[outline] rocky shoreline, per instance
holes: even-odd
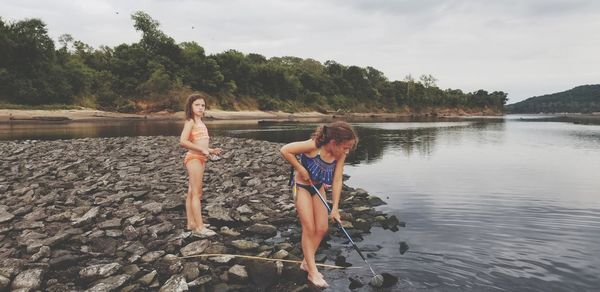
[[[278,150],[281,144],[254,140],[226,137],[213,137],[212,146],[224,148],[224,153],[219,159],[209,162],[204,180],[203,215],[217,235],[209,238],[199,238],[185,231],[184,195],[187,189],[187,175],[181,161],[185,151],[179,146],[177,137],[146,137],[93,138],[51,141],[8,141],[0,143],[0,277],[0,290],[87,291],[187,291],[302,291],[311,289],[298,264],[250,259],[225,255],[205,257],[206,253],[255,256],[273,259],[301,260],[300,230],[288,181],[289,167],[280,156]],[[373,226],[380,226],[395,232],[403,223],[373,208],[385,202],[363,190],[344,186],[341,205],[343,223],[353,237],[359,238]],[[320,248],[317,257],[320,263],[344,265],[341,248]],[[343,238],[342,234],[331,224],[329,236]]]

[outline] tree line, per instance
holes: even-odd
[[[508,113],[587,113],[600,112],[600,85],[596,85],[585,85],[576,87],[566,91],[540,96],[532,97],[523,101],[505,106]]]
[[[464,92],[459,89],[441,89],[436,86],[436,78],[430,75],[423,75],[417,80],[410,75],[401,81],[391,81],[380,71],[372,67],[347,66],[331,60],[324,62],[290,56],[269,58],[253,53],[245,54],[234,49],[207,56],[203,47],[195,42],[176,43],[174,39],[162,32],[159,23],[140,10],[131,16],[136,30],[141,32],[141,39],[136,43],[94,48],[66,34],[60,37],[57,47],[48,35],[45,23],[39,19],[29,19],[13,22],[6,22],[0,18],[0,73],[0,103],[31,105],[66,104],[126,112],[145,110],[181,110],[182,98],[195,90],[206,94],[209,105],[224,109],[250,109],[294,111],[309,110],[332,111],[385,111],[416,110],[439,107],[462,108],[488,108],[501,112],[507,100],[507,94],[501,91],[488,92],[484,90]]]

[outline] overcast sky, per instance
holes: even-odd
[[[567,90],[575,86],[600,83],[600,1],[594,0],[337,0],[284,1],[250,0],[225,1],[177,0],[84,0],[78,1],[56,0],[0,0],[0,15],[4,21],[16,21],[28,18],[41,18],[47,25],[49,34],[56,42],[59,36],[66,33],[96,48],[103,44],[112,47],[120,44],[137,42],[141,35],[133,29],[132,13],[142,10],[161,23],[162,30],[177,42],[196,41],[210,54],[232,49],[247,53],[258,53],[267,57],[280,56],[292,56],[315,59],[319,61],[334,60],[344,65],[371,66],[381,71],[391,80],[403,80],[407,73],[417,77],[423,74],[430,74],[437,78],[439,87],[474,91],[478,89],[508,92],[510,104],[529,97]]]

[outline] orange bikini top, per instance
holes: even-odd
[[[207,128],[204,123],[200,122],[201,123],[194,123],[190,134],[190,140],[193,141],[200,139],[207,138],[209,138],[209,136]]]

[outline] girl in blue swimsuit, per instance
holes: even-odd
[[[321,241],[328,229],[328,210],[316,195],[313,185],[323,194],[326,187],[331,187],[333,204],[330,216],[333,220],[340,221],[339,205],[342,183],[343,168],[346,157],[350,150],[353,150],[358,142],[358,137],[355,131],[348,123],[339,121],[317,128],[309,140],[290,143],[281,148],[282,155],[292,166],[296,173],[293,178],[294,186],[297,192],[296,199],[296,208],[302,227],[302,237],[301,241],[304,259],[300,267],[308,273],[308,280],[318,287],[329,287],[322,274],[318,272],[315,262],[316,251]],[[300,155],[300,160],[296,159],[296,155]]]

